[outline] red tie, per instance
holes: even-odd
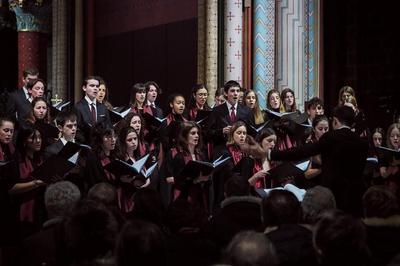
[[[92,108],[90,108],[91,110],[91,114],[92,122],[95,123],[96,123],[96,117],[97,119],[96,115],[96,111],[94,103],[92,103],[90,107]]]
[[[233,105],[231,108],[230,118],[232,123],[236,122],[236,119],[235,108]]]

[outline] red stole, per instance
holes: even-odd
[[[230,145],[229,147],[228,145],[228,150],[233,160],[235,165],[240,161],[245,154],[241,151],[239,147],[235,145]]]
[[[34,220],[34,214],[35,200],[34,198],[25,202],[20,205],[20,221],[33,222]],[[32,160],[25,156],[24,160],[19,162],[19,166],[20,178],[22,181],[31,179],[31,174],[34,169],[33,165],[31,161]]]

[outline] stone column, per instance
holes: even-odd
[[[205,41],[206,27],[206,21],[205,16],[206,18],[205,1],[207,0],[198,0],[197,4],[198,24],[197,45],[198,45],[197,50],[197,83],[200,84],[204,84],[205,82],[205,54],[207,49],[206,49],[205,45],[206,39]]]
[[[258,94],[259,103],[261,108],[266,108],[266,92],[274,88],[274,67],[275,51],[274,47],[275,33],[275,0],[254,0],[253,17],[254,17],[253,38],[254,47],[253,52],[253,90]]]
[[[206,83],[209,93],[208,102],[211,106],[214,102],[214,98],[215,92],[218,87],[218,0],[207,0],[206,11]]]
[[[53,0],[52,5],[52,45],[53,49],[52,52],[52,88],[53,98],[58,98],[62,100],[66,100],[68,96],[67,93],[67,45],[68,42],[67,37],[67,0]]]
[[[224,37],[225,45],[225,61],[224,59],[225,67],[225,73],[224,78],[225,82],[230,80],[234,80],[241,84],[242,84],[242,80],[243,72],[242,74],[243,64],[242,42],[243,20],[243,7],[242,0],[225,0],[225,33]]]
[[[75,24],[74,35],[75,43],[74,60],[75,64],[74,73],[74,100],[75,102],[79,101],[82,97],[82,92],[81,85],[83,78],[83,39],[82,41],[83,35],[83,4],[81,0],[75,0]]]
[[[42,5],[40,1],[35,2],[33,1],[27,2],[19,0],[9,0],[10,8],[16,14],[18,37],[18,76],[19,86],[22,87],[22,73],[25,68],[32,67],[39,69],[40,75],[41,78],[46,79],[47,73],[47,34],[49,30],[49,23],[51,8],[49,4]]]

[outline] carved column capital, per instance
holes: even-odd
[[[33,0],[29,1],[25,0],[9,0],[9,6],[11,10],[15,12],[17,23],[17,30],[21,32],[38,32],[47,33],[49,32],[50,24],[51,6],[50,2],[42,0]]]

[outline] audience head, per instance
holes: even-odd
[[[263,208],[264,222],[266,227],[273,226],[279,226],[283,224],[296,224],[301,222],[302,212],[300,203],[296,197],[293,193],[285,190],[272,190],[263,200]]]
[[[114,186],[108,183],[102,182],[96,184],[88,190],[87,199],[102,203],[103,204],[108,207],[118,207],[118,197],[117,192]]]
[[[168,101],[170,109],[170,113],[180,115],[182,115],[185,109],[185,99],[183,95],[179,94],[173,94],[169,96]]]
[[[345,126],[352,127],[354,123],[355,116],[355,112],[354,111],[351,107],[345,106],[340,106],[333,109],[333,120],[332,125],[333,129],[337,129],[341,127],[341,126]]]
[[[95,76],[87,76],[83,81],[82,85],[82,89],[85,93],[86,96],[92,101],[94,101],[97,97],[100,85],[99,77]]]
[[[278,265],[278,257],[274,247],[271,241],[262,233],[251,231],[243,231],[236,234],[227,247],[225,251],[224,257],[224,261],[227,265],[236,266],[274,266]]]
[[[400,123],[395,123],[390,125],[387,131],[387,138],[386,136],[387,147],[392,149],[396,149],[396,150],[400,149]]]
[[[185,231],[186,229],[190,228],[194,231],[198,231],[203,226],[205,221],[207,217],[205,217],[203,209],[193,205],[193,204],[188,202],[186,199],[177,197],[179,198],[171,203],[168,207],[166,215],[166,222],[172,234],[178,234]]]
[[[385,133],[383,129],[384,128],[378,127],[374,129],[372,133],[372,139],[374,147],[379,147],[383,145],[385,136]]]
[[[115,218],[107,207],[101,203],[90,200],[84,200],[78,203],[71,216],[67,221],[65,227],[65,239],[67,252],[73,263],[79,264],[85,262],[89,262],[97,259],[104,258],[110,254],[113,251],[118,230],[118,224]]]
[[[61,133],[64,138],[68,141],[75,139],[77,128],[77,117],[75,113],[71,111],[63,111],[58,114],[58,115],[56,119],[57,126]]]
[[[46,208],[49,218],[60,217],[68,217],[71,213],[80,199],[81,195],[79,189],[76,185],[69,181],[60,181],[49,185],[46,189],[44,199]]]
[[[241,88],[240,84],[237,81],[231,80],[224,84],[224,93],[226,101],[228,101],[231,105],[235,105],[237,104],[239,99],[239,95]]]
[[[27,83],[26,87],[32,99],[36,98],[37,97],[43,97],[46,85],[46,83],[41,79],[33,79],[35,80],[31,80]]]
[[[116,265],[119,266],[145,265],[154,266],[160,266],[167,265],[167,256],[165,238],[161,230],[154,224],[140,220],[134,220],[126,223],[121,232],[116,247]]]
[[[324,109],[323,102],[320,98],[316,97],[314,97],[309,100],[309,101],[306,102],[306,111],[311,121],[315,118],[316,115],[323,115],[324,113]]]
[[[143,188],[138,190],[135,194],[133,198],[134,206],[134,210],[133,210],[135,217],[139,217],[139,218],[147,221],[152,222],[159,226],[163,225],[165,212],[164,211],[164,206],[161,199],[160,195],[156,190],[149,188]]]
[[[391,216],[399,214],[399,205],[398,200],[395,194],[389,189],[383,185],[371,186],[364,194],[363,197],[363,202],[364,216],[367,218],[372,217],[383,218],[387,218]]]
[[[336,203],[335,198],[331,190],[325,187],[319,185],[314,187],[307,190],[305,195],[301,203],[303,218],[304,221],[309,224],[315,224],[318,220],[322,212],[326,210],[332,209],[336,209]]]
[[[224,193],[226,198],[227,198],[235,196],[246,196],[250,195],[250,186],[247,180],[246,181],[243,177],[236,173],[235,173],[225,182],[224,187]]]
[[[22,80],[24,85],[25,88],[29,82],[34,80],[38,79],[39,75],[39,71],[35,68],[25,68],[23,72],[23,76]]]
[[[317,256],[322,265],[368,265],[370,254],[366,242],[366,233],[365,228],[361,221],[339,210],[329,210],[324,212],[317,224],[314,231],[313,240]]]
[[[147,100],[153,103],[156,101],[158,95],[162,94],[162,92],[159,86],[156,82],[152,81],[149,81],[145,83],[146,93],[147,93],[146,96]]]
[[[281,97],[280,97],[283,103],[284,108],[285,112],[293,112],[297,110],[297,106],[295,98],[295,95],[293,90],[289,88],[285,88],[287,89],[283,89],[281,93]]]
[[[228,138],[227,145],[232,145],[237,144],[235,145],[240,145],[245,143],[247,139],[247,130],[245,122],[239,120],[233,124],[228,135]]]
[[[3,144],[8,144],[12,143],[13,136],[14,132],[14,123],[11,119],[4,117],[0,117],[0,143]]]

